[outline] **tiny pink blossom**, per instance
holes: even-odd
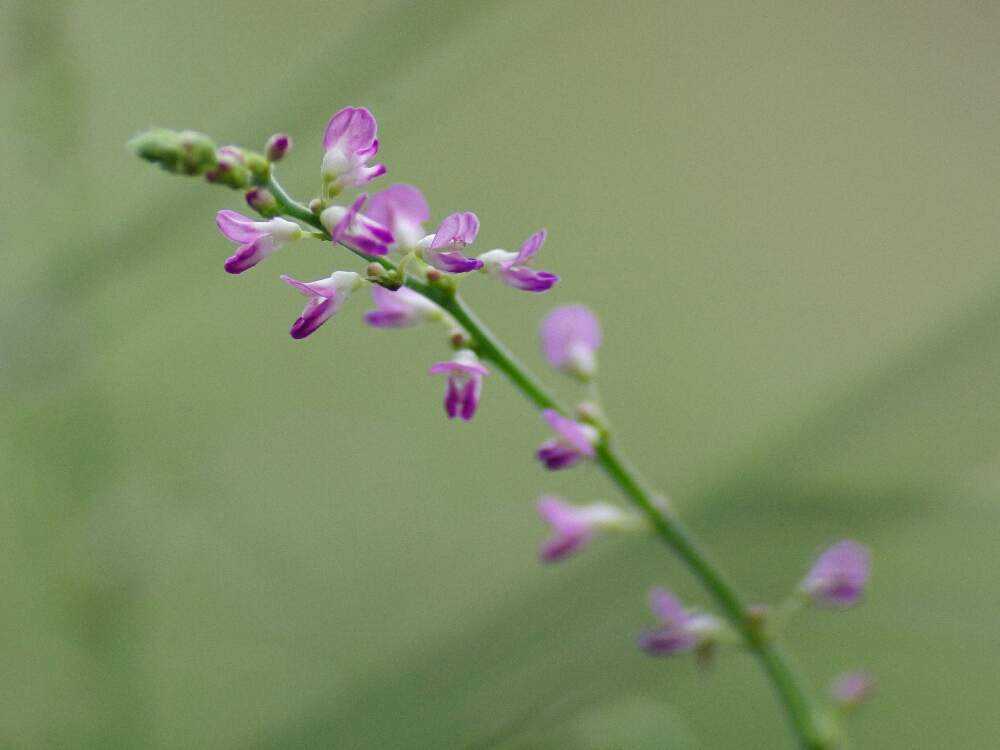
[[[446,413],[450,419],[458,417],[466,421],[472,420],[478,407],[482,388],[483,377],[489,374],[489,370],[481,364],[476,356],[470,349],[460,349],[451,360],[437,363],[430,368],[430,374],[443,374],[448,376],[444,406]]]
[[[665,656],[692,650],[716,637],[721,629],[721,624],[715,616],[687,611],[679,600],[670,592],[661,588],[654,588],[650,593],[650,606],[654,614],[661,624],[658,628],[643,633],[637,640],[641,649],[654,656]]]
[[[852,606],[858,602],[864,590],[870,572],[870,554],[867,548],[853,540],[845,540],[833,545],[821,554],[801,584],[802,591],[815,602],[831,607],[844,608]]]
[[[220,231],[225,237],[238,245],[236,252],[225,263],[225,270],[232,274],[239,274],[251,268],[290,241],[297,239],[303,235],[303,230],[295,223],[279,217],[263,221],[256,221],[233,210],[222,210],[217,213],[216,222]]]
[[[442,221],[434,235],[423,238],[420,243],[421,253],[424,260],[436,269],[450,273],[464,273],[477,270],[483,266],[482,260],[467,257],[460,252],[475,240],[479,229],[478,217],[472,212],[453,213]]]
[[[406,287],[391,291],[379,285],[372,285],[372,298],[377,309],[365,313],[364,320],[368,325],[379,328],[399,328],[412,326],[430,320],[440,319],[445,315],[440,307],[420,294]]]
[[[427,202],[420,190],[413,186],[405,184],[395,184],[384,190],[373,194],[368,202],[366,212],[367,216],[390,230],[395,239],[394,249],[408,250],[416,247],[425,235],[423,223],[430,219],[430,211]]]
[[[582,424],[560,414],[556,410],[548,409],[542,412],[543,417],[556,434],[556,437],[543,443],[537,451],[536,456],[549,470],[558,470],[571,467],[584,458],[593,458],[595,454],[595,446],[599,437],[597,431],[589,425]]]
[[[367,196],[362,192],[349,207],[336,205],[328,207],[320,214],[320,221],[330,234],[332,241],[344,244],[368,255],[384,255],[388,253],[388,246],[395,240],[390,230],[359,211],[364,204]]]
[[[323,143],[325,152],[322,168],[322,173],[327,195],[334,196],[347,187],[361,187],[386,172],[385,166],[380,164],[369,166],[367,162],[378,153],[377,122],[368,109],[361,107],[347,107],[336,113],[326,127]]]
[[[340,271],[332,273],[330,277],[310,282],[304,282],[282,274],[281,279],[307,297],[308,301],[300,316],[291,327],[290,334],[295,339],[303,339],[310,335],[338,311],[354,289],[363,283],[360,276],[355,272]]]
[[[544,292],[553,287],[560,278],[551,272],[535,270],[527,265],[538,252],[546,238],[546,229],[541,229],[526,240],[517,253],[499,249],[490,251],[479,256],[485,271],[511,287],[530,292]]]
[[[855,671],[842,674],[835,678],[830,687],[830,696],[834,703],[840,707],[846,709],[854,708],[868,700],[876,689],[876,681],[871,674],[861,671]]]
[[[574,506],[555,496],[544,496],[538,501],[537,510],[543,521],[549,525],[552,534],[540,547],[540,558],[542,562],[554,562],[562,560],[584,548],[601,530],[624,527],[629,521],[629,517],[620,509],[605,503],[596,503],[585,506]]]
[[[596,369],[596,352],[602,341],[600,325],[595,315],[582,304],[555,308],[542,322],[540,332],[543,353],[551,366],[559,370],[587,379],[592,376]]]

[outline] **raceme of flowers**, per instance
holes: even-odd
[[[471,210],[448,213],[434,226],[429,204],[418,187],[399,183],[344,199],[345,191],[365,189],[388,171],[384,164],[372,164],[379,150],[376,119],[365,107],[346,107],[332,116],[323,134],[320,195],[308,205],[315,221],[310,229],[290,219],[267,187],[272,165],[289,154],[293,141],[284,133],[270,137],[262,155],[234,146],[216,147],[207,136],[190,131],[151,130],[131,142],[138,155],[174,173],[203,176],[210,181],[246,191],[246,202],[261,218],[252,218],[228,209],[216,213],[218,230],[236,246],[223,270],[236,275],[250,271],[290,244],[309,236],[326,237],[371,260],[393,257],[398,276],[385,276],[382,266],[372,262],[365,275],[340,269],[309,282],[282,275],[281,280],[307,298],[303,309],[289,332],[297,340],[310,337],[339,312],[357,290],[369,287],[373,308],[364,313],[364,322],[374,328],[407,328],[427,323],[444,325],[454,350],[451,358],[431,364],[428,373],[445,377],[444,411],[449,419],[472,420],[477,412],[489,371],[466,332],[443,307],[405,285],[409,278],[427,284],[479,272],[517,290],[543,294],[555,287],[560,277],[534,266],[548,236],[544,228],[531,233],[516,250],[494,249],[474,255],[471,250],[479,235],[480,220]],[[552,563],[577,555],[603,535],[647,529],[642,517],[604,502],[576,505],[548,494],[539,500],[536,511],[550,530],[538,553],[541,562]],[[710,655],[716,646],[734,640],[733,632],[719,617],[686,607],[674,594],[660,587],[650,592],[650,606],[658,625],[637,637],[640,649],[655,657],[689,652]],[[581,305],[559,306],[543,319],[539,330],[542,355],[553,369],[592,387],[602,340],[601,325],[592,311]],[[869,553],[864,546],[850,540],[838,542],[821,554],[781,612],[809,603],[828,609],[851,607],[861,599],[869,574]],[[546,470],[557,471],[592,462],[607,436],[598,405],[590,400],[581,404],[575,419],[550,408],[541,413],[551,435],[537,448],[536,457]],[[863,672],[843,674],[831,689],[832,702],[842,707],[858,705],[871,691],[873,680]],[[326,235],[312,230],[321,226]]]

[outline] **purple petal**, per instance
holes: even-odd
[[[337,311],[337,296],[326,298],[311,298],[300,316],[291,327],[290,331],[291,337],[298,340],[305,338],[313,333]]]
[[[303,294],[310,297],[333,298],[336,294],[335,289],[328,284],[326,279],[310,282],[303,282],[287,275],[280,275],[281,280],[299,291]]]
[[[449,215],[440,224],[430,245],[430,249],[437,249],[448,246],[465,246],[473,243],[479,231],[479,221],[477,215],[471,212],[462,212]]]
[[[489,374],[489,370],[484,366],[477,362],[462,362],[454,360],[448,360],[436,363],[429,369],[429,374],[439,374],[472,376],[477,375],[484,376]]]
[[[593,457],[595,453],[594,446],[588,433],[580,423],[566,417],[551,409],[547,409],[542,412],[542,416],[557,435],[580,453],[588,457]]]
[[[591,541],[593,534],[587,530],[583,530],[575,534],[558,534],[545,541],[541,546],[539,553],[541,561],[548,563],[562,560],[579,551]]]
[[[272,237],[268,235],[258,237],[248,244],[240,246],[236,252],[225,261],[224,268],[229,274],[239,274],[253,267],[273,252],[275,248],[275,243]]]
[[[543,320],[540,331],[543,353],[554,368],[562,368],[570,364],[576,347],[581,347],[592,352],[600,347],[602,338],[599,322],[594,314],[581,304],[556,308]]]
[[[263,234],[255,227],[256,221],[232,210],[221,210],[216,213],[216,223],[221,233],[229,240],[242,244],[252,242]]]
[[[582,456],[579,451],[558,440],[550,440],[542,444],[536,452],[536,456],[545,466],[549,470],[555,471],[568,468],[579,462]]]
[[[693,649],[698,643],[697,635],[671,627],[664,627],[641,634],[638,639],[638,644],[641,649],[654,656],[666,656]]]
[[[665,625],[675,625],[679,626],[685,624],[689,618],[681,602],[670,592],[662,588],[657,587],[650,591],[650,607],[655,616]]]
[[[549,272],[535,270],[525,266],[511,265],[501,271],[501,277],[506,284],[514,288],[526,291],[540,293],[551,289],[559,280],[558,276]]]
[[[335,114],[328,123],[325,131],[323,143],[324,149],[328,150],[334,147],[339,147],[346,152],[356,152],[366,149],[370,149],[374,143],[377,130],[377,123],[370,111],[365,108],[346,107]]]
[[[803,589],[818,602],[837,607],[847,607],[855,604],[862,594],[869,575],[870,565],[870,555],[866,547],[851,540],[844,540],[834,545],[821,554],[803,582]]]
[[[420,190],[413,186],[405,184],[394,184],[388,188],[372,195],[368,203],[366,212],[369,217],[392,230],[396,230],[397,222],[401,220],[410,223],[422,223],[428,221],[430,216],[429,206]]]
[[[483,264],[481,260],[467,257],[456,251],[447,251],[449,252],[426,253],[424,257],[429,264],[438,269],[450,273],[464,273],[474,271],[482,268]]]
[[[461,410],[460,415],[463,420],[470,421],[475,414],[478,407],[481,390],[482,381],[480,377],[472,377],[466,383],[461,395]]]
[[[444,408],[449,419],[454,419],[458,414],[461,397],[460,389],[455,378],[449,377],[447,382],[446,393],[444,401]]]
[[[851,672],[840,675],[835,679],[830,688],[830,694],[835,703],[847,707],[857,706],[869,698],[874,690],[876,685],[875,680],[869,673],[859,671]]]
[[[544,243],[547,236],[547,231],[543,228],[529,237],[522,245],[514,261],[514,265],[520,265],[529,261],[532,257],[536,255]]]

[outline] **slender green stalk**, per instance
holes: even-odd
[[[686,565],[714,599],[728,620],[739,633],[747,649],[757,657],[780,699],[801,748],[805,750],[829,750],[833,742],[830,729],[824,715],[817,710],[780,646],[765,632],[719,569],[698,546],[679,520],[671,514],[638,472],[621,457],[613,443],[605,435],[596,448],[596,462],[609,478],[646,517],[655,533]],[[408,278],[405,284],[440,305],[466,330],[479,357],[489,361],[506,375],[513,385],[538,409],[555,409],[563,413],[568,413],[449,286],[431,284]],[[271,175],[266,185],[287,214],[327,233],[314,213],[291,198]],[[367,255],[345,245],[351,252],[394,272],[397,267],[385,258]]]

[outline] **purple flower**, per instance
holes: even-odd
[[[345,244],[368,255],[384,255],[388,253],[388,246],[394,239],[392,233],[384,226],[359,212],[368,195],[361,193],[349,207],[335,205],[327,208],[320,214],[320,221],[330,234],[333,241]]]
[[[855,671],[842,674],[835,678],[830,687],[830,695],[835,704],[842,708],[847,709],[856,707],[870,698],[876,687],[876,682],[872,675],[861,671]]]
[[[452,360],[437,363],[430,368],[430,374],[443,374],[448,376],[444,407],[450,420],[458,416],[467,421],[472,419],[477,409],[481,393],[483,377],[489,374],[489,370],[480,363],[472,350],[462,349],[457,352]]]
[[[392,233],[399,248],[408,250],[416,247],[425,234],[423,223],[429,220],[430,214],[428,204],[418,188],[405,184],[395,184],[384,190],[373,194],[368,202],[366,214],[373,220],[388,228]]]
[[[597,317],[587,308],[581,305],[557,307],[542,321],[540,332],[543,352],[552,367],[585,380],[590,378],[596,370],[596,350],[601,346],[602,336]]]
[[[543,496],[538,503],[537,508],[542,520],[550,526],[552,534],[540,547],[540,558],[542,562],[554,562],[562,560],[580,550],[590,542],[596,534],[605,529],[624,528],[629,525],[631,518],[617,507],[603,503],[596,503],[585,506],[574,506],[555,496]]]
[[[560,279],[557,275],[544,271],[539,271],[531,268],[527,265],[538,252],[546,238],[546,230],[542,229],[531,236],[522,245],[519,252],[515,253],[500,249],[490,251],[479,256],[484,265],[484,270],[492,276],[496,277],[509,286],[529,292],[543,292],[549,290]]]
[[[483,262],[478,259],[469,258],[462,254],[462,249],[473,242],[478,234],[479,224],[477,216],[471,212],[451,214],[443,220],[434,235],[423,238],[420,244],[423,259],[436,269],[451,273],[464,273],[477,270],[483,266]]]
[[[256,221],[232,210],[222,210],[217,213],[216,222],[219,229],[225,237],[238,245],[237,252],[225,261],[225,270],[232,274],[239,274],[251,268],[286,243],[302,236],[304,232],[298,224],[279,217],[264,221]]]
[[[595,454],[595,445],[599,436],[593,427],[579,423],[548,408],[541,414],[556,434],[556,437],[542,444],[537,451],[536,456],[549,470],[557,470],[571,467],[583,458],[592,458]]]
[[[347,107],[336,113],[327,124],[323,142],[325,153],[322,166],[322,174],[327,195],[333,197],[347,187],[361,187],[386,172],[385,166],[381,164],[370,166],[366,163],[377,154],[379,145],[376,120],[367,108]]]
[[[720,631],[721,625],[717,619],[710,615],[686,611],[680,601],[666,589],[655,588],[650,591],[650,606],[654,614],[661,624],[658,628],[646,632],[640,635],[638,642],[641,649],[654,656],[664,656],[692,650],[703,644],[712,640]]]
[[[309,282],[300,281],[283,274],[281,279],[308,297],[308,301],[300,316],[291,327],[290,334],[295,339],[302,339],[310,335],[337,312],[352,292],[364,282],[357,273],[345,271],[337,271],[327,278]]]
[[[379,328],[399,328],[412,326],[428,320],[442,319],[444,314],[440,307],[420,294],[406,287],[401,287],[397,290],[391,291],[379,285],[372,285],[372,297],[377,309],[365,313],[364,320],[368,325]]]
[[[869,575],[870,557],[867,547],[850,540],[845,540],[835,544],[821,554],[801,584],[801,590],[815,602],[834,607],[844,608],[854,605],[861,596]]]

